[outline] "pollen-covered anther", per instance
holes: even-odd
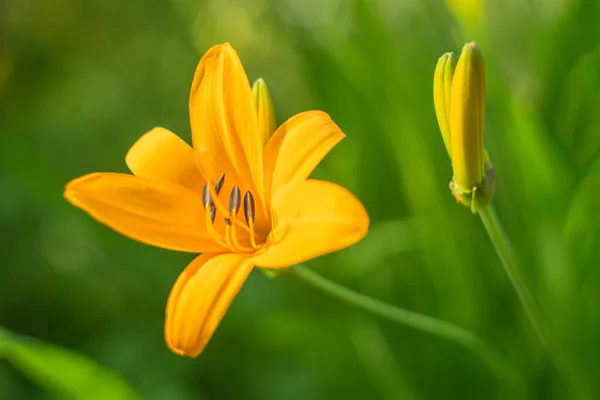
[[[246,222],[249,226],[254,223],[255,209],[255,205],[253,196],[250,191],[247,191],[244,196],[244,214]]]
[[[250,231],[250,237],[251,245],[254,249],[258,248],[256,241],[255,233],[254,228],[255,208],[255,204],[253,196],[250,191],[247,191],[244,196],[244,213],[245,219]]]
[[[210,191],[208,186],[208,182],[204,184],[202,192],[202,200],[204,208],[209,208],[212,204],[211,196],[210,195]]]
[[[202,197],[203,205],[205,209],[210,216],[211,223],[215,223],[214,222],[216,215],[216,209],[211,198],[208,182],[204,185],[202,192]],[[224,176],[223,174],[222,177]]]
[[[238,186],[233,186],[232,190],[230,194],[229,205],[229,213],[232,215],[237,215],[238,212],[240,208],[241,197],[240,190]]]
[[[225,175],[223,172],[219,178],[216,183],[215,188],[217,195],[220,194],[222,188],[225,180]]]
[[[203,205],[205,209],[210,216],[211,221],[213,224],[215,219],[217,210],[213,201],[210,191],[209,182],[204,184],[202,192],[202,197]],[[217,196],[218,196],[223,187],[225,178],[224,172],[219,178],[214,188]]]

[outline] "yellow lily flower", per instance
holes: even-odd
[[[235,50],[228,43],[212,47],[202,58],[196,70],[191,89],[189,104],[193,147],[165,128],[154,128],[142,136],[126,154],[126,163],[133,174],[93,173],[73,180],[67,184],[64,195],[71,203],[125,236],[161,248],[202,254],[195,258],[180,275],[171,292],[166,309],[165,336],[168,347],[177,354],[195,357],[201,353],[241,287],[254,267],[284,268],[354,244],[367,234],[369,219],[362,204],[346,189],[333,183],[307,178],[319,162],[345,135],[325,112],[307,111],[292,117],[272,132],[273,108],[263,81],[253,94],[246,74]]]

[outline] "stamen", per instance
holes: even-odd
[[[209,189],[208,181],[204,186],[202,192],[202,200],[208,216],[209,214],[212,222],[213,224],[216,216],[216,210],[212,201]],[[224,176],[223,174],[222,177]]]
[[[211,205],[212,204],[210,192],[208,182],[204,184],[202,192],[202,198],[203,204],[205,208],[209,208]]]
[[[236,215],[238,211],[239,211],[241,198],[240,191],[238,186],[234,186],[232,189],[230,196],[229,203],[229,211],[231,215]]]
[[[235,248],[242,251],[251,252],[255,250],[253,247],[247,247],[240,244],[237,238],[236,230],[236,226],[232,222],[238,222],[236,216],[239,211],[241,202],[241,196],[240,191],[238,186],[234,186],[231,191],[229,203],[229,207],[230,217],[224,219],[227,225],[226,228],[227,241],[232,243]]]
[[[235,231],[235,225],[231,224],[225,226],[225,232],[227,244],[229,248],[235,251],[250,252],[254,252],[254,249],[246,247],[240,244],[237,238]]]
[[[236,232],[236,226],[234,223],[231,228],[232,242],[233,240],[234,245],[248,252],[252,252],[258,249],[260,247],[255,245],[254,245],[250,248],[242,245],[238,242]],[[231,215],[233,220],[237,220],[237,218],[235,215]],[[250,233],[251,237],[251,243],[253,242],[252,235],[254,234]]]
[[[216,196],[217,195],[213,188],[209,186],[208,190],[209,190],[212,197],[214,200],[216,197],[216,201],[214,202],[213,203],[219,213],[225,217],[229,217],[230,216],[229,212],[225,208]],[[240,227],[246,231],[249,232],[249,230],[247,226],[237,219],[235,219],[234,223],[235,223]]]
[[[246,191],[244,198],[244,214],[246,222],[250,230],[250,239],[252,247],[256,249],[257,247],[254,229],[254,225],[255,207],[254,199],[250,191]]]
[[[245,192],[244,201],[244,213],[246,221],[247,224],[250,225],[250,220],[254,220],[255,210],[255,206],[254,199],[250,191]]]
[[[202,200],[205,208],[206,216],[206,223],[207,231],[218,244],[235,252],[253,252],[259,248],[256,244],[255,236],[253,228],[255,211],[254,204],[254,200],[250,191],[246,192],[244,199],[244,212],[248,226],[244,225],[236,216],[240,208],[241,198],[239,186],[234,186],[230,194],[229,205],[229,214],[219,199],[219,194],[223,187],[225,174],[222,174],[214,187],[209,180],[203,187],[202,194]],[[225,239],[224,241],[213,225],[218,210],[224,216],[225,226]],[[248,247],[239,243],[236,233],[236,225],[239,226],[250,234],[250,241],[253,247]]]
[[[254,229],[254,222],[253,218],[250,218],[248,223],[250,230],[250,238],[251,246],[256,249],[260,248],[259,247],[258,245],[257,247]]]
[[[223,172],[219,178],[215,186],[215,190],[217,194],[218,195],[219,195],[224,183],[225,178],[225,174]]]
[[[207,231],[213,238],[218,244],[224,247],[228,247],[226,243],[220,238],[220,236],[213,226],[214,218],[214,214],[215,210],[214,206],[210,210],[207,206],[206,209],[206,223]]]
[[[235,252],[236,250],[234,246],[232,245],[230,233],[231,228],[230,223],[229,225],[226,221],[225,230],[225,238],[227,246],[229,249]]]

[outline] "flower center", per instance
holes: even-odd
[[[246,191],[243,198],[243,204],[239,186],[233,186],[230,192],[228,209],[220,200],[219,196],[223,188],[226,176],[222,174],[214,186],[211,181],[206,182],[202,191],[202,199],[205,210],[207,231],[218,244],[236,253],[253,253],[262,247],[262,244],[257,244],[255,228],[255,218],[256,212],[254,198],[250,191]],[[215,221],[217,214],[223,218],[224,226],[224,231],[219,233],[215,226]],[[242,205],[244,214],[245,223],[238,219],[237,215]]]

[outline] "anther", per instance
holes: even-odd
[[[250,191],[245,192],[244,201],[244,213],[245,219],[247,224],[250,225],[250,221],[254,221],[255,210],[255,206],[254,199]]]
[[[236,215],[239,210],[240,206],[241,197],[239,187],[237,186],[233,186],[230,196],[229,203],[229,213],[232,215]]]
[[[225,178],[225,174],[223,172],[219,178],[215,186],[215,190],[217,194],[217,195],[221,193],[220,192],[223,186]]]
[[[202,198],[203,204],[205,208],[210,214],[211,222],[215,223],[214,222],[216,215],[216,208],[213,203],[211,198],[210,191],[208,185],[208,181],[204,186],[202,192]],[[223,174],[220,179],[223,178]]]
[[[202,192],[202,199],[204,207],[207,208],[211,207],[212,203],[210,192],[208,185],[208,182],[204,184]]]

